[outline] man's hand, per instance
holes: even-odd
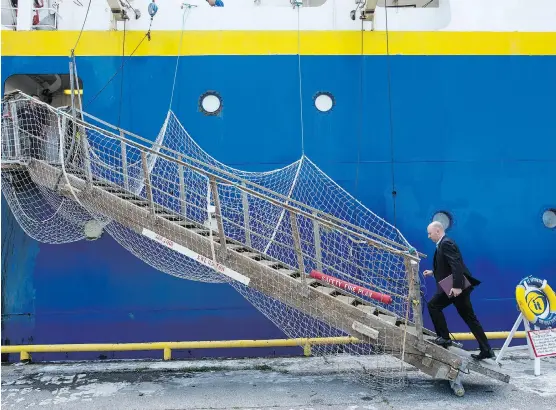
[[[426,276],[431,276],[433,275],[433,271],[431,270],[425,270],[423,273],[423,274],[426,278]]]
[[[452,296],[456,297],[460,295],[462,293],[462,289],[456,288],[452,288],[449,295]]]

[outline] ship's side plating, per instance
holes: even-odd
[[[219,8],[200,7],[190,10],[182,30],[182,11],[178,5],[161,4],[152,24],[151,41],[145,40],[101,94],[91,101],[122,65],[123,22],[111,31],[110,12],[105,5],[92,5],[76,52],[79,77],[83,81],[85,111],[149,138],[155,138],[169,108],[179,42],[183,38],[172,109],[202,147],[224,163],[248,170],[269,170],[293,162],[301,155],[300,89],[298,56],[300,52],[304,152],[325,172],[375,212],[397,226],[411,243],[430,256],[420,266],[429,269],[435,246],[427,240],[425,227],[437,211],[447,211],[454,220],[448,233],[456,239],[472,272],[484,282],[473,294],[478,315],[487,330],[509,330],[517,314],[513,288],[522,277],[531,274],[549,279],[556,277],[556,230],[543,225],[542,214],[556,206],[556,5],[553,1],[443,0],[433,9],[376,9],[375,27],[348,18],[353,5],[329,0],[321,6],[302,8],[298,14],[294,8],[261,2],[260,7],[245,1]],[[195,340],[282,337],[279,331],[229,286],[184,281],[155,271],[105,237],[97,241],[57,246],[40,244],[25,236],[2,198],[2,344]],[[68,74],[68,51],[75,45],[87,8],[61,3],[58,31],[2,31],[2,87],[15,74]],[[148,29],[147,0],[134,2],[144,17],[126,22],[125,54],[131,54]],[[212,90],[222,99],[222,110],[216,115],[206,116],[200,108],[200,96]],[[334,103],[330,112],[318,112],[313,101],[321,91],[331,94]],[[466,331],[464,323],[450,310],[451,331]],[[241,352],[181,352],[182,357],[210,354],[245,355]],[[271,350],[257,349],[247,354],[269,354]],[[68,357],[99,357],[94,353]],[[429,298],[435,285],[428,283]]]

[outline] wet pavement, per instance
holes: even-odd
[[[503,370],[512,376],[509,384],[494,381],[474,373],[464,376],[465,397],[455,397],[447,381],[434,380],[413,369],[408,370],[408,383],[402,387],[381,389],[361,382],[357,375],[363,365],[372,368],[372,360],[382,360],[381,365],[391,369],[392,378],[399,372],[399,364],[386,358],[378,359],[348,356],[179,361],[147,361],[83,362],[3,365],[1,375],[1,401],[3,409],[150,409],[348,409],[452,409],[481,408],[510,410],[529,408],[537,410],[553,409],[556,401],[556,357],[541,360],[541,376],[533,376],[533,362],[523,350],[513,350],[503,361]]]

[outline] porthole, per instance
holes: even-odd
[[[329,112],[333,107],[335,102],[332,94],[328,92],[320,92],[315,95],[314,100],[314,104],[317,110],[321,112]]]
[[[440,222],[443,226],[445,230],[449,229],[451,227],[452,223],[452,218],[450,214],[448,212],[444,211],[440,211],[436,213],[435,213],[432,219],[435,221]]]
[[[213,91],[209,91],[200,96],[199,107],[202,112],[207,115],[216,115],[220,113],[222,109],[222,102],[221,98],[219,94]]]
[[[550,229],[552,229],[556,228],[556,209],[549,209],[543,212],[542,218],[544,226]]]

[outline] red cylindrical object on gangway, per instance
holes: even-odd
[[[350,283],[322,273],[314,270],[310,273],[310,277],[315,279],[320,280],[341,289],[354,293],[358,296],[365,296],[389,305],[392,301],[392,297],[388,295],[370,290]]]

